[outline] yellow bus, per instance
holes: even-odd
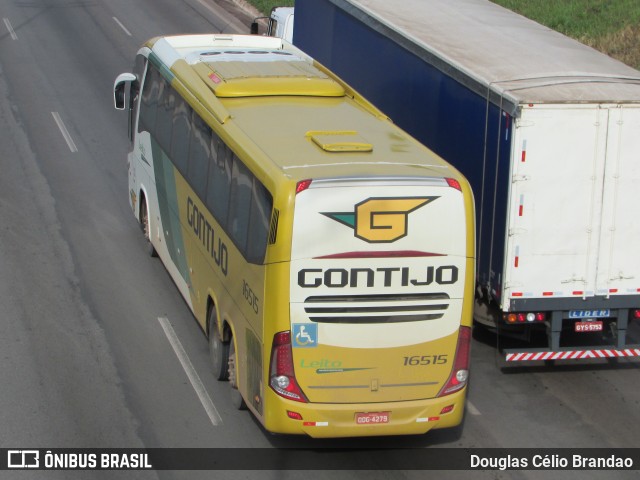
[[[149,40],[138,52],[133,73],[120,74],[114,83],[115,108],[129,110],[129,202],[148,240],[150,253],[160,257],[209,340],[213,373],[218,380],[228,381],[236,407],[249,409],[268,431],[322,437],[416,434],[461,424],[467,387],[474,277],[474,217],[472,195],[467,182],[454,168],[406,134],[340,79],[293,46],[277,38],[212,34],[159,37]]]

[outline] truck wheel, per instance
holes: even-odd
[[[226,381],[229,377],[229,342],[224,342],[220,337],[217,325],[217,316],[215,307],[213,304],[210,308],[208,319],[209,337],[209,351],[213,373],[215,378],[220,381]]]
[[[247,408],[244,400],[237,386],[236,363],[236,357],[234,340],[233,337],[230,341],[229,351],[228,370],[229,376],[228,376],[231,389],[231,395],[232,405],[239,410],[244,410]]]
[[[147,248],[148,254],[152,257],[157,257],[157,252],[151,242],[150,237],[150,230],[149,217],[145,199],[144,197],[141,198],[140,215],[140,224],[147,242]]]

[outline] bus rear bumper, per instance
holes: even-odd
[[[398,402],[354,404],[333,404],[301,403],[282,399],[274,395],[271,399],[272,414],[265,419],[265,428],[273,433],[292,434],[303,434],[316,438],[324,438],[423,434],[433,429],[457,427],[462,422],[466,392],[466,386],[463,390],[447,396],[433,399]]]

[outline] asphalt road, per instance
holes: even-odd
[[[211,0],[16,0],[0,2],[0,165],[0,448],[304,447],[310,449],[352,447],[452,447],[471,448],[494,447],[640,447],[640,388],[638,363],[562,365],[502,371],[492,335],[479,335],[472,344],[472,377],[465,425],[460,436],[436,431],[421,437],[321,441],[269,435],[247,412],[233,409],[226,384],[216,382],[208,368],[208,343],[160,262],[145,255],[145,243],[127,202],[126,116],[112,108],[112,83],[118,73],[130,70],[138,46],[151,36],[172,33],[247,32],[250,18]],[[222,472],[4,472],[0,478],[325,478],[323,471],[297,472],[226,471]],[[484,472],[438,472],[438,477],[451,478],[635,478],[630,472]],[[424,478],[429,472],[402,470],[333,472],[334,478]],[[178,357],[170,339],[178,341],[186,355]],[[186,374],[189,363],[195,373]]]

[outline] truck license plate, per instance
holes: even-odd
[[[359,412],[361,413],[356,413],[355,417],[356,423],[361,425],[372,424],[381,424],[389,422],[390,412]]]
[[[576,332],[596,332],[603,331],[603,321],[583,321],[581,322],[576,322],[574,328]]]

